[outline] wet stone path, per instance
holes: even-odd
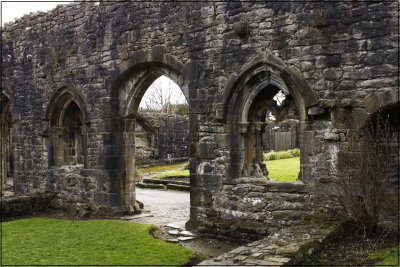
[[[193,239],[192,234],[185,231],[185,223],[189,220],[190,212],[190,193],[186,192],[171,190],[163,190],[136,188],[137,200],[144,204],[144,208],[141,214],[132,216],[128,216],[122,217],[122,219],[146,224],[153,224],[159,227],[160,231],[156,236],[163,240],[176,243],[200,253],[203,259],[207,258],[216,257],[238,247],[238,245],[213,239],[197,237]]]

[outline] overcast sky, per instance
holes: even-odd
[[[28,14],[31,12],[42,11],[46,11],[50,10],[54,8],[59,4],[66,4],[72,2],[70,1],[51,2],[47,1],[33,1],[25,2],[22,0],[13,0],[7,2],[1,1],[2,7],[1,18],[2,26],[6,22],[14,21],[15,18],[19,18],[26,14]]]

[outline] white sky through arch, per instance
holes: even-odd
[[[144,109],[148,108],[151,102],[164,102],[168,101],[171,104],[181,104],[188,103],[182,91],[178,85],[171,79],[163,75],[156,79],[149,87],[145,93],[141,101],[139,108]],[[150,107],[155,109],[158,107],[154,106]]]

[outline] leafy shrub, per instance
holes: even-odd
[[[264,154],[264,160],[267,161],[283,159],[291,158],[300,156],[300,149],[296,148],[292,150],[280,151],[272,151]]]
[[[275,160],[279,159],[277,152],[273,151],[269,152],[265,154],[264,155],[264,160],[268,161]]]
[[[277,152],[278,154],[280,159],[285,159],[292,158],[293,156],[290,150],[286,150],[288,151],[283,151]]]
[[[291,152],[294,158],[295,157],[300,157],[300,149],[298,148],[294,148],[296,149],[291,150]]]

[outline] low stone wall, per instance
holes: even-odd
[[[83,203],[76,199],[63,195],[50,192],[38,192],[32,194],[21,196],[13,196],[1,198],[1,219],[6,220],[11,219],[16,217],[27,216],[58,211],[70,217],[79,218],[89,217],[95,210],[86,204]],[[96,214],[101,215],[101,210],[97,210],[96,209]]]
[[[48,212],[52,205],[51,204],[56,197],[56,194],[52,193],[37,193],[33,194],[24,196],[17,196],[3,197],[1,200],[1,214],[2,220],[4,220],[15,217],[32,215],[36,213]]]
[[[340,228],[341,224],[336,221],[329,221],[325,219],[319,218],[318,219],[304,220],[301,224],[283,229],[279,231],[272,233],[266,238],[247,244],[215,258],[204,261],[198,265],[215,266],[244,266],[248,265],[255,266],[293,266],[299,264],[308,257],[319,250],[322,246],[336,237],[337,233]]]
[[[271,181],[265,179],[247,178],[236,179],[235,184],[223,185],[218,194],[213,194],[217,197],[206,199],[192,199],[195,201],[202,201],[204,206],[209,206],[207,212],[209,216],[203,217],[200,223],[199,231],[205,234],[215,236],[219,238],[228,238],[240,241],[246,240],[248,241],[257,240],[284,227],[292,226],[297,224],[307,217],[313,215],[315,211],[311,209],[308,202],[310,197],[308,186],[300,182],[286,183]]]

